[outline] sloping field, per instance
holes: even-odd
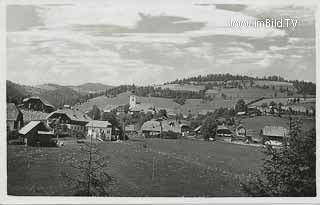
[[[165,85],[159,86],[160,87],[163,89],[168,89],[178,91],[187,91],[198,92],[205,89],[205,86],[201,85],[195,85],[187,84],[183,85],[177,84],[169,84]]]
[[[128,104],[129,100],[130,92],[124,92],[126,93],[122,93],[115,97],[111,97],[101,96],[88,100],[89,101],[76,106],[80,109],[80,110],[85,111],[91,110],[93,105],[97,105],[98,107],[102,109],[108,105],[121,105]],[[176,103],[171,99],[155,97],[137,97],[137,101],[143,103],[151,103],[160,108],[169,108],[174,109],[180,106],[180,105]]]
[[[287,98],[272,98],[264,99],[255,103],[252,104],[252,106],[260,106],[264,103],[267,103],[269,105],[270,102],[273,101],[278,104],[279,103],[281,102],[282,104],[286,105],[288,101],[289,98],[285,97]],[[316,102],[316,99],[314,98],[305,98],[307,99],[300,98],[300,104],[308,104],[312,103],[311,104]]]
[[[244,196],[240,184],[245,181],[250,173],[257,173],[261,166],[263,154],[261,152],[262,148],[244,146],[219,142],[210,142],[186,140],[137,139],[119,143],[111,142],[100,142],[99,146],[104,155],[109,156],[108,165],[108,171],[115,179],[110,191],[110,196],[217,196]],[[73,176],[78,172],[65,164],[65,158],[75,153],[76,160],[86,157],[79,150],[79,144],[73,143],[67,143],[63,148],[46,148],[26,147],[14,145],[8,146],[8,195],[55,195],[66,196],[71,195],[75,192],[60,175],[61,170]]]
[[[263,80],[256,80],[254,81],[255,85],[263,86],[267,86],[272,87],[273,85],[276,89],[280,89],[280,87],[284,88],[284,89],[288,88],[290,91],[294,91],[296,90],[292,83],[284,82],[273,81]]]
[[[275,96],[276,91],[277,93],[277,97],[287,97],[287,93],[286,92],[282,93],[278,91],[272,90],[271,88],[265,89],[261,88],[249,87],[247,89],[231,88],[224,88],[217,90],[217,93],[213,93],[212,90],[209,90],[205,93],[208,95],[212,96],[221,97],[222,93],[226,95],[228,97],[232,96],[233,98],[244,99],[255,99],[263,97],[270,98],[276,97]]]
[[[154,104],[157,108],[167,108],[173,110],[179,110],[185,114],[191,113],[197,113],[202,110],[213,110],[222,107],[234,107],[238,99],[234,98],[230,100],[224,100],[221,98],[215,99],[212,101],[205,101],[201,99],[187,99],[184,105],[180,105],[172,101],[172,99],[155,97],[137,97],[137,100],[142,103],[150,103]],[[98,107],[102,109],[108,105],[118,105],[125,104],[129,103],[129,99],[130,93],[129,92],[125,93],[122,93],[115,97],[114,98],[103,96],[91,99],[87,102],[76,106],[81,110],[86,111],[91,110],[93,105],[97,105]],[[254,99],[245,99],[246,103]]]

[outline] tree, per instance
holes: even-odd
[[[244,100],[243,99],[239,99],[236,104],[235,107],[235,111],[238,112],[242,112],[247,111],[247,107]]]
[[[107,167],[106,162],[108,157],[102,155],[97,146],[92,140],[91,137],[91,141],[82,145],[80,151],[81,157],[77,156],[78,157],[72,156],[72,155],[68,158],[63,159],[64,162],[76,171],[77,175],[73,176],[70,175],[65,172],[60,173],[63,177],[67,179],[68,184],[72,186],[75,191],[74,196],[108,196],[108,189],[111,184],[113,180],[111,176],[107,173],[106,168]]]
[[[94,104],[92,108],[89,112],[88,115],[94,120],[100,120],[101,118],[101,112],[99,108],[95,105]]]
[[[161,116],[166,117],[167,117],[167,113],[166,109],[160,109],[158,115],[158,117],[163,117]]]
[[[295,121],[291,123],[290,136],[287,141],[283,141],[283,146],[276,148],[269,145],[264,152],[266,155],[260,175],[254,177],[247,183],[243,184],[243,189],[249,196],[296,197],[309,197],[316,196],[316,133],[314,128],[304,134],[300,129],[301,122]]]
[[[203,137],[205,140],[209,140],[209,138],[215,138],[217,126],[215,119],[213,115],[209,115],[209,117],[208,115],[202,124],[201,131],[201,132],[203,136]]]
[[[275,107],[277,104],[273,101],[272,100],[269,104],[269,106]]]
[[[173,101],[181,105],[184,105],[186,100],[184,97],[178,97],[173,100]]]

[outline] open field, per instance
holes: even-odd
[[[113,142],[102,142],[98,145],[105,155],[109,156],[108,171],[116,179],[110,191],[110,196],[244,196],[240,186],[241,181],[245,181],[250,173],[256,173],[261,165],[263,155],[260,148],[237,145],[220,142],[209,142],[189,140],[134,139],[119,143]],[[79,153],[79,144],[69,140],[63,148],[42,148],[13,145],[8,146],[8,194],[13,195],[72,195],[74,191],[59,174],[62,170],[73,175],[77,172],[64,163],[64,159],[73,153],[80,157],[86,157]]]

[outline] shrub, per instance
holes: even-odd
[[[315,128],[304,134],[301,131],[299,122],[295,122],[291,126],[290,136],[288,142],[284,142],[284,145],[279,148],[268,146],[265,151],[266,157],[260,175],[251,178],[249,182],[243,184],[243,190],[250,196],[260,196],[283,197],[309,197],[316,196],[316,135]]]

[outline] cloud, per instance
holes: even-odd
[[[259,29],[251,28],[236,29],[226,26],[231,19],[253,19],[262,18],[262,14],[283,15],[284,11],[292,9],[299,14],[299,9],[304,20],[311,29],[315,24],[305,8],[282,7],[274,11],[270,8],[248,6],[217,6],[210,4],[196,5],[192,2],[177,0],[173,2],[166,0],[156,7],[151,0],[129,1],[77,1],[65,0],[63,4],[40,4],[36,3],[32,6],[14,7],[8,10],[11,16],[15,16],[17,11],[27,9],[33,12],[26,12],[26,24],[9,31],[7,36],[8,56],[7,79],[26,84],[33,84],[53,82],[63,84],[77,84],[85,82],[100,82],[110,84],[124,84],[128,83],[145,84],[151,84],[169,81],[178,78],[211,73],[223,73],[228,72],[236,74],[269,75],[280,74],[288,78],[300,77],[301,71],[305,72],[306,79],[314,80],[315,64],[315,37],[309,34],[309,30],[296,32],[271,28],[263,28]],[[10,23],[9,27],[14,27],[14,23]]]

